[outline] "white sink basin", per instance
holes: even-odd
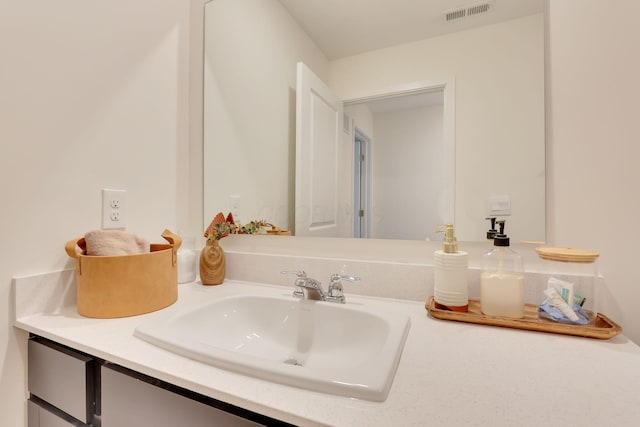
[[[218,367],[272,381],[322,392],[376,401],[386,400],[410,326],[410,317],[394,313],[368,312],[365,308],[326,302],[299,300],[293,297],[240,295],[219,299],[165,319],[150,321],[137,327],[133,335],[172,352]]]

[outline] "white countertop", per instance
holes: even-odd
[[[60,284],[43,289],[46,280],[26,278],[15,280],[16,314],[15,326],[117,364],[222,401],[298,425],[369,426],[448,426],[471,425],[502,426],[587,426],[596,425],[635,426],[640,423],[640,348],[621,334],[607,341],[460,323],[434,319],[427,314],[423,303],[347,295],[347,304],[362,303],[408,314],[412,324],[391,390],[385,402],[372,402],[319,393],[278,384],[223,370],[173,354],[134,337],[133,332],[137,325],[156,316],[163,316],[205,300],[242,293],[259,294],[269,293],[290,294],[289,288],[226,280],[221,286],[206,287],[196,283],[179,285],[179,301],[166,309],[145,315],[118,319],[88,319],[77,314],[70,285]]]

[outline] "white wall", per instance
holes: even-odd
[[[296,62],[303,61],[321,78],[326,79],[328,61],[277,0],[215,0],[206,6],[205,103],[205,192],[205,220],[210,221],[218,211],[230,212],[229,195],[240,195],[239,218],[243,223],[262,218],[282,228],[292,230],[294,225],[295,166],[295,110]]]
[[[72,267],[73,263],[64,252],[64,242],[101,226],[101,187],[126,188],[128,205],[128,230],[158,242],[165,227],[178,231],[178,214],[187,224],[190,214],[178,203],[177,186],[185,177],[177,175],[177,156],[185,157],[184,147],[188,147],[188,72],[189,2],[177,0],[159,2],[151,0],[92,2],[82,0],[31,1],[2,1],[0,8],[0,51],[2,55],[0,78],[0,192],[2,196],[0,270],[0,354],[0,426],[25,426],[26,390],[26,335],[12,327],[11,277]]]
[[[640,286],[638,282],[638,244],[640,240],[640,167],[640,131],[637,125],[639,112],[640,86],[640,57],[638,53],[640,34],[637,18],[640,13],[640,2],[633,0],[619,0],[615,2],[604,2],[597,0],[548,1],[548,91],[547,95],[548,237],[555,244],[594,249],[601,253],[599,265],[606,282],[610,303],[601,309],[624,327],[624,334],[640,344]]]
[[[370,52],[331,62],[328,85],[343,99],[357,98],[373,90],[398,86],[411,82],[438,80],[454,76],[456,92],[456,149],[455,222],[459,240],[483,240],[488,224],[484,219],[487,215],[488,199],[492,194],[509,194],[512,199],[512,216],[507,218],[509,235],[516,241],[524,239],[544,240],[544,148],[542,143],[544,139],[543,16],[539,14],[503,23]]]
[[[445,156],[445,148],[443,144],[443,105],[434,106],[379,113],[374,114],[373,153],[373,177],[372,238],[419,239],[434,239],[434,232],[439,225],[453,220],[453,212],[444,212],[445,208],[442,202],[447,199],[444,194],[446,170],[442,160]]]

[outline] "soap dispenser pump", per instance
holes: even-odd
[[[444,232],[444,241],[442,250],[438,250],[434,252],[434,299],[436,308],[462,312],[468,312],[468,253],[458,250],[458,245],[454,233],[454,228],[452,224],[446,224],[437,232]]]
[[[498,223],[500,230],[494,237],[494,248],[483,256],[481,278],[480,282],[481,292],[480,302],[482,314],[488,315],[515,318],[524,318],[524,278],[522,257],[515,251],[510,248],[510,238],[504,233],[505,221],[499,219]]]
[[[495,227],[497,218],[495,217],[487,217],[486,220],[490,220],[491,224],[491,228],[487,231],[486,236],[487,240],[493,240],[498,233],[498,232]],[[504,221],[502,221],[503,227],[504,225]]]

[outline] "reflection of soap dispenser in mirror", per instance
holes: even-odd
[[[434,299],[436,308],[462,312],[468,312],[468,256],[466,252],[459,251],[452,224],[445,224],[443,229],[439,229],[438,232],[444,232],[444,240],[443,249],[434,252]]]
[[[509,247],[509,238],[504,232],[504,220],[497,221],[501,231],[494,238],[494,248],[489,252],[483,255],[481,278],[481,296],[480,300],[482,314],[489,315],[516,318],[524,318],[524,278],[522,257]]]
[[[496,217],[487,217],[486,220],[490,220],[491,222],[491,227],[487,232],[485,237],[489,240],[493,240],[498,233],[495,227],[496,223]],[[501,222],[504,224],[504,221]]]

